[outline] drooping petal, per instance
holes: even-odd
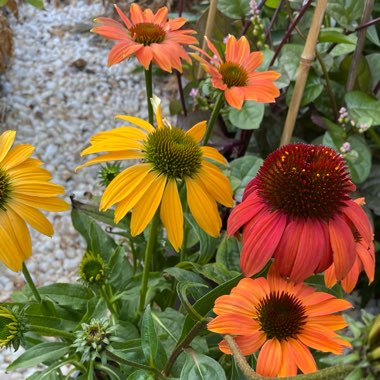
[[[258,357],[256,369],[257,373],[263,376],[273,377],[277,375],[280,370],[282,361],[283,360],[282,355],[282,350],[280,342],[275,338],[274,338],[267,341],[262,347]]]
[[[241,352],[245,356],[250,355],[257,351],[261,346],[265,343],[266,337],[264,333],[260,331],[253,334],[242,336],[237,336],[233,337],[234,341],[238,346]],[[219,343],[219,347],[221,351],[227,354],[231,354],[232,353],[227,343],[223,340]]]
[[[227,88],[224,92],[225,98],[227,102],[230,106],[235,108],[239,110],[242,108],[244,100],[245,100],[244,91],[239,87],[230,87],[232,88]]]
[[[280,369],[278,373],[278,377],[282,377],[295,376],[297,373],[297,366],[295,361],[291,354],[291,344],[289,344],[288,340],[284,340],[279,343],[281,343],[282,355],[282,360]]]
[[[178,191],[177,184],[175,179],[170,179],[167,183],[162,199],[160,211],[160,216],[163,223],[167,231],[168,238],[174,249],[178,252],[182,244],[183,238],[183,214],[182,207]]]
[[[205,232],[214,237],[218,237],[222,223],[215,200],[209,195],[206,189],[198,177],[196,175],[194,179],[189,177],[185,178],[187,193],[187,197],[188,203],[191,213],[198,224]]]
[[[140,63],[144,66],[145,70],[149,70],[149,66],[153,59],[153,51],[151,47],[149,46],[143,46],[141,49],[136,52],[136,57]]]
[[[309,373],[316,372],[317,368],[316,363],[313,356],[308,348],[302,343],[298,339],[288,338],[287,346],[291,357],[293,359],[297,366],[304,374]]]
[[[165,175],[160,175],[154,180],[144,195],[134,207],[131,219],[131,235],[134,236],[139,235],[146,227],[153,217],[159,206],[161,202],[167,179]]]

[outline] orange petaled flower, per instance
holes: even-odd
[[[91,146],[83,151],[82,156],[105,151],[111,152],[88,161],[79,168],[102,162],[131,159],[141,159],[140,163],[130,166],[115,177],[105,190],[100,203],[100,210],[106,210],[116,203],[114,218],[116,224],[132,209],[131,232],[132,236],[140,234],[151,220],[160,206],[160,216],[168,234],[168,238],[175,250],[179,250],[183,240],[183,212],[178,189],[180,183],[184,184],[186,188],[188,206],[198,225],[209,235],[217,237],[222,224],[217,206],[217,202],[229,207],[233,205],[232,190],[228,179],[210,159],[224,165],[228,164],[225,159],[215,148],[198,145],[206,130],[206,122],[200,122],[187,131],[172,126],[162,118],[158,97],[153,101],[156,112],[157,128],[146,121],[135,117],[120,115],[116,117],[136,125],[122,127],[100,133],[91,138]]]
[[[30,158],[34,150],[34,146],[27,144],[12,146],[16,135],[16,131],[5,131],[0,137],[0,259],[7,267],[15,272],[21,270],[23,261],[32,255],[31,237],[27,225],[48,236],[52,236],[54,231],[52,225],[38,209],[50,211],[63,211],[69,208],[68,204],[55,196],[64,192],[64,187],[49,182],[51,178],[50,173],[41,167],[42,162],[34,158]]]
[[[333,314],[352,307],[348,301],[336,298],[330,294],[320,292],[316,292],[314,288],[303,283],[296,284],[282,279],[272,264],[268,274],[268,280],[262,277],[255,279],[248,278],[242,279],[229,295],[222,296],[217,299],[213,310],[218,315],[208,325],[208,330],[216,333],[232,335],[244,356],[252,354],[261,348],[258,358],[256,372],[261,375],[272,377],[295,376],[299,368],[303,373],[315,372],[317,368],[315,361],[308,347],[324,352],[342,354],[344,349],[352,346],[334,331],[344,328],[347,324],[342,316]],[[231,354],[230,349],[224,340],[219,345],[221,351],[227,354]]]
[[[358,272],[364,268],[371,282],[374,276],[373,231],[367,216],[359,204],[349,197],[349,193],[355,190],[355,185],[351,181],[343,157],[333,149],[327,147],[302,144],[289,144],[277,150],[268,156],[257,175],[246,187],[242,202],[232,212],[229,218],[227,231],[230,236],[236,233],[243,226],[242,239],[241,267],[244,274],[249,277],[259,272],[272,257],[275,261],[279,272],[283,277],[288,277],[299,283],[314,273],[328,271],[327,285],[333,285],[334,281],[341,281],[347,291],[352,290],[356,283]]]
[[[196,38],[190,35],[197,33],[192,30],[178,30],[186,23],[186,19],[182,17],[168,20],[168,11],[166,7],[160,8],[155,14],[149,9],[142,11],[139,5],[133,3],[130,8],[130,20],[116,4],[115,7],[123,23],[122,24],[110,18],[102,17],[93,20],[101,25],[90,30],[106,38],[117,41],[117,43],[111,50],[109,54],[108,61],[109,66],[119,63],[124,60],[135,54],[139,62],[143,65],[145,69],[148,69],[151,62],[156,63],[162,70],[171,72],[173,68],[182,71],[182,67],[181,58],[190,63],[192,62],[182,45],[198,43]]]
[[[254,71],[263,63],[263,52],[250,52],[249,42],[244,36],[237,40],[234,36],[230,35],[227,40],[226,45],[225,58],[223,59],[213,44],[205,37],[207,44],[213,55],[212,57],[206,52],[196,47],[192,47],[205,56],[209,61],[192,52],[190,55],[201,63],[204,70],[211,75],[211,81],[214,87],[223,91],[227,104],[240,110],[245,100],[251,100],[263,103],[274,102],[279,93],[278,88],[274,85],[273,81],[280,77],[280,74],[274,71]]]

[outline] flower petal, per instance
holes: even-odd
[[[267,341],[263,346],[260,351],[257,362],[256,371],[259,374],[263,376],[273,377],[277,375],[280,370],[283,359],[281,344],[277,339],[274,338]]]
[[[186,133],[187,134],[194,138],[194,139],[198,144],[202,140],[206,130],[207,121],[203,121],[198,123],[188,130]]]

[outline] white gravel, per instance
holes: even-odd
[[[5,110],[5,123],[0,119],[0,130],[9,129],[17,130],[17,143],[30,143],[36,147],[35,156],[43,160],[47,169],[52,173],[55,183],[65,185],[67,201],[70,194],[82,195],[86,191],[100,192],[96,187],[97,167],[87,168],[76,174],[73,169],[81,162],[79,153],[88,143],[90,136],[98,131],[113,128],[119,125],[113,118],[116,114],[125,113],[145,118],[147,114],[145,103],[145,89],[142,73],[133,73],[137,63],[133,60],[108,68],[106,64],[108,52],[113,43],[88,32],[93,18],[105,13],[103,6],[97,2],[91,5],[79,0],[73,4],[58,8],[48,5],[45,10],[38,10],[29,5],[20,6],[20,21],[11,18],[11,26],[15,36],[15,56],[9,70],[0,77],[3,96],[0,100],[0,114]],[[70,212],[56,214],[50,213],[50,219],[54,223],[55,235],[51,239],[32,231],[33,247],[33,256],[27,263],[29,269],[38,285],[61,281],[75,280],[77,268],[84,249],[83,242],[71,225]],[[6,300],[12,292],[24,285],[21,273],[14,273],[0,264],[0,302]],[[0,351],[0,380],[26,378],[25,372],[6,375],[5,369],[9,363],[20,351],[14,355],[9,351]],[[71,65],[80,58],[86,62],[85,68],[81,70]]]

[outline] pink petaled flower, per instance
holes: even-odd
[[[367,216],[358,203],[349,197],[349,193],[357,189],[350,179],[342,156],[330,147],[301,144],[289,144],[277,150],[268,156],[257,175],[246,187],[242,202],[232,212],[229,218],[227,231],[230,236],[237,233],[243,227],[242,238],[241,269],[246,276],[251,276],[259,272],[272,257],[280,274],[296,282],[301,282],[312,274],[327,271],[326,284],[331,286],[337,281],[341,281],[346,291],[351,291],[356,284],[358,273],[364,268],[371,282],[373,280],[374,262],[373,232]]]
[[[130,8],[130,20],[116,4],[115,7],[124,25],[110,18],[102,17],[95,19],[95,22],[102,24],[90,30],[106,38],[114,40],[118,42],[111,50],[109,54],[108,61],[109,66],[119,63],[124,60],[135,54],[139,62],[147,69],[152,62],[158,65],[162,70],[171,72],[173,68],[182,72],[182,64],[181,59],[191,63],[191,59],[186,52],[183,45],[193,44],[197,42],[196,38],[190,35],[197,33],[192,30],[178,30],[186,23],[186,19],[182,17],[168,20],[168,11],[166,7],[161,8],[154,14],[149,8],[142,11],[139,5],[133,3]]]
[[[213,44],[205,37],[208,46],[213,56],[199,48],[192,47],[206,57],[208,61],[197,54],[191,53],[192,57],[200,62],[204,70],[211,75],[211,80],[213,87],[223,91],[227,103],[232,107],[240,110],[245,100],[251,100],[264,103],[274,102],[276,97],[279,96],[279,91],[273,82],[280,77],[280,74],[274,71],[255,71],[263,62],[263,52],[250,52],[250,48],[248,40],[243,36],[238,40],[233,36],[230,35],[226,42],[225,60],[221,56]]]

